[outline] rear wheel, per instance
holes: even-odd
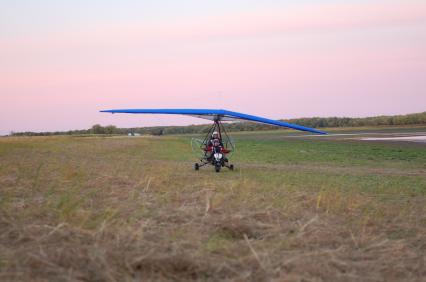
[[[198,163],[195,163],[194,168],[197,172],[198,171],[200,167]]]
[[[234,169],[234,165],[232,163],[229,167],[229,169],[233,171]]]

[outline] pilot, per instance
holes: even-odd
[[[212,134],[211,138],[208,143],[207,146],[210,148],[216,146],[214,145],[223,147],[223,144],[218,132],[216,131],[215,130]],[[215,141],[219,141],[219,144],[215,144],[214,140]]]

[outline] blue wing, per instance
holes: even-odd
[[[249,121],[261,123],[283,127],[290,128],[297,130],[310,132],[320,134],[327,134],[326,132],[311,128],[289,123],[265,118],[221,109],[220,110],[214,109],[119,109],[115,110],[104,110],[100,112],[117,113],[146,114],[164,114],[187,115],[199,118],[207,119],[215,121]]]

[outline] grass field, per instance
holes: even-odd
[[[197,172],[192,169],[195,159],[190,149],[188,136],[138,137],[16,137],[0,138],[0,280],[39,281],[138,281],[155,280],[310,281],[426,281],[426,144],[402,142],[367,142],[344,137],[307,138],[291,138],[286,131],[235,133],[238,153],[231,158],[237,169],[216,174],[211,166]],[[410,131],[426,131],[424,127]],[[392,133],[391,129],[380,132]]]

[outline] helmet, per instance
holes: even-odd
[[[215,130],[212,134],[212,138],[213,137],[217,135],[218,137],[219,133],[216,131]]]

